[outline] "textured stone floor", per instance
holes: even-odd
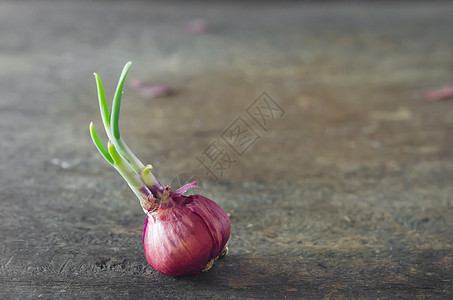
[[[388,298],[453,298],[453,100],[430,102],[423,98],[425,90],[453,84],[453,4],[304,4],[290,3],[168,4],[143,2],[5,1],[0,3],[0,291],[1,299],[56,298],[205,298],[209,299]],[[203,185],[200,191],[220,204],[231,216],[232,232],[229,244],[230,253],[207,273],[185,278],[173,278],[158,274],[146,262],[141,241],[144,216],[137,200],[118,174],[102,159],[90,141],[88,123],[93,120],[98,131],[102,131],[92,72],[99,73],[111,98],[122,67],[129,60],[133,61],[124,93],[120,125],[124,139],[143,162],[153,164],[156,176],[165,184],[178,184],[190,174],[198,174]],[[223,174],[212,165],[217,182],[198,165],[213,144],[232,159]],[[175,92],[169,96],[153,98],[130,86],[139,81],[170,86]],[[241,145],[228,134],[239,124],[250,133]],[[186,26],[198,18],[206,23],[206,33],[194,34]],[[258,106],[264,115],[255,114]]]

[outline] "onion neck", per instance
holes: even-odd
[[[159,194],[163,193],[165,188],[154,176],[151,171],[152,167],[153,166],[149,164],[143,168],[140,172],[140,174],[142,181],[151,191],[155,196],[155,197],[159,198]]]

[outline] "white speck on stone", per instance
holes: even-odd
[[[60,164],[61,168],[66,169],[70,168],[72,166],[67,162],[63,162]]]

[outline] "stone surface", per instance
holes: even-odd
[[[453,298],[453,101],[428,102],[423,98],[424,90],[453,84],[453,6],[448,4],[401,4],[397,5],[240,3],[187,5],[140,2],[4,1],[0,5],[0,295],[1,299],[36,298],[207,298],[211,299],[318,298]],[[137,200],[122,179],[97,153],[88,135],[88,123],[93,120],[98,131],[102,131],[92,71],[100,73],[110,98],[124,62],[133,60],[127,83],[137,80],[168,86],[175,92],[167,97],[150,98],[129,86],[125,89],[120,125],[125,140],[144,162],[153,164],[156,176],[167,185],[179,174],[196,173],[202,178],[204,192],[231,214],[232,229],[229,255],[214,264],[210,271],[190,278],[171,278],[155,272],[145,261],[141,241],[144,217]],[[213,141],[235,160],[216,183],[201,171],[197,161]],[[260,137],[241,156],[228,147],[222,135],[240,116]],[[286,112],[263,128],[247,114],[247,109],[264,91]],[[202,19],[207,31],[195,35],[187,30],[187,23]]]

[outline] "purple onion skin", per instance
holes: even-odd
[[[225,211],[216,203],[205,197],[198,195],[184,196],[172,191],[170,195],[160,205],[154,212],[149,213],[145,223],[143,234],[143,240],[145,255],[149,264],[156,270],[166,275],[173,276],[188,276],[197,274],[211,266],[213,261],[219,257],[224,250],[230,235],[231,226],[229,218]]]

